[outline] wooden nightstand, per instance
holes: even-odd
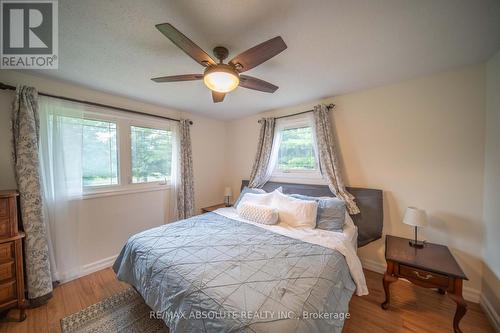
[[[222,204],[218,204],[211,206],[202,208],[202,213],[212,212],[213,211],[220,208],[224,208],[226,207],[225,204],[221,203]]]
[[[381,305],[383,309],[388,309],[390,300],[390,291],[389,287],[391,283],[397,281],[400,277],[406,279],[419,286],[427,288],[436,288],[442,294],[447,293],[452,300],[456,302],[457,306],[453,321],[454,333],[461,333],[459,326],[459,322],[465,314],[467,309],[466,303],[462,295],[462,287],[463,281],[468,279],[446,246],[429,243],[426,243],[424,248],[419,249],[409,246],[409,240],[404,238],[387,235],[386,240],[385,257],[387,264],[387,270],[383,278],[383,283],[386,299]]]

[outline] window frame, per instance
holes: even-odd
[[[284,170],[279,168],[279,151],[281,143],[281,133],[283,130],[306,127],[314,128],[312,115],[308,114],[305,114],[287,118],[282,118],[277,120],[275,126],[274,143],[278,145],[272,148],[275,149],[276,159],[275,165],[271,177],[271,181],[282,182],[296,182],[308,184],[326,184],[321,174],[317,154],[317,149],[314,138],[312,143],[315,155],[315,169],[298,169]]]
[[[168,131],[172,132],[171,126],[163,126],[153,125],[148,122],[144,122],[144,125],[137,122],[129,123],[128,128],[129,148],[128,150],[130,154],[129,163],[129,169],[130,173],[128,179],[130,185],[152,184],[157,185],[167,185],[171,183],[171,175],[169,179],[164,181],[141,182],[135,183],[133,181],[133,177],[132,172],[133,168],[132,163],[132,126],[136,127]],[[172,147],[172,156],[174,152],[174,147]],[[174,143],[172,141],[172,146]],[[173,163],[173,158],[172,161]]]
[[[108,116],[108,115],[96,112],[91,112],[86,110],[83,114],[83,119],[90,120],[108,122],[114,123],[116,126],[116,136],[117,168],[117,184],[104,185],[88,186],[84,186],[82,180],[82,188],[83,194],[98,192],[103,191],[109,191],[114,189],[120,186],[121,178],[120,162],[120,158],[121,152],[119,148],[120,146],[121,135],[118,121],[113,117]]]
[[[132,183],[131,126],[173,131],[173,121],[160,119],[148,116],[129,114],[102,107],[87,106],[83,114],[83,118],[92,120],[114,122],[117,130],[116,138],[118,184],[95,186],[83,186],[83,198],[88,199],[98,197],[134,193],[166,190],[171,188],[171,180],[140,183]]]

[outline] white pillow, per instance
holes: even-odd
[[[273,192],[269,193],[246,193],[241,199],[238,205],[238,206],[242,203],[251,203],[261,205],[270,205],[273,199]]]
[[[272,195],[272,199],[271,206],[278,210],[279,218],[280,223],[284,223],[292,227],[314,229],[316,225],[317,211],[318,205],[316,201],[304,200],[293,198],[278,191],[275,191],[271,193]]]
[[[248,202],[243,202],[238,205],[237,210],[239,216],[245,219],[262,224],[270,225],[278,223],[278,211],[270,206],[256,204]]]

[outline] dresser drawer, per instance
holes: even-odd
[[[11,233],[11,221],[7,218],[1,218],[0,216],[0,238],[8,237],[13,236]]]
[[[9,215],[9,208],[8,210],[9,204],[9,200],[4,198],[2,199],[0,199],[0,218],[4,217],[8,217]]]
[[[1,283],[0,286],[0,305],[7,302],[14,300],[17,298],[16,289],[16,285],[15,281],[10,281],[12,282]]]
[[[449,281],[448,277],[437,273],[432,273],[412,267],[403,265],[399,265],[399,275],[404,278],[408,278],[414,281],[420,281],[420,282],[436,286],[444,287],[448,287]]]
[[[5,261],[13,260],[14,258],[14,242],[10,242],[6,243],[0,244],[0,261],[6,262]]]
[[[10,280],[15,278],[15,262],[11,261],[13,262],[9,262],[1,264],[0,265],[0,283],[4,281]]]

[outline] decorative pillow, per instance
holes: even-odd
[[[271,225],[278,223],[278,211],[270,206],[261,205],[248,202],[241,202],[237,208],[238,215],[243,218],[248,220],[262,224]]]
[[[344,201],[334,197],[314,197],[297,194],[292,194],[289,196],[299,199],[305,200],[314,201],[318,203],[317,219],[316,226],[319,229],[327,230],[332,231],[342,231],[345,223],[346,206]]]
[[[276,190],[270,194],[273,194],[271,206],[277,209],[279,214],[279,221],[292,227],[313,229],[316,225],[317,211],[318,206],[317,202],[309,200],[303,200],[291,197]]]
[[[238,198],[234,204],[234,207],[237,208],[241,200],[245,194],[250,193],[262,193],[260,194],[267,193],[262,189],[254,188],[250,188],[245,186],[240,193],[239,197]]]

